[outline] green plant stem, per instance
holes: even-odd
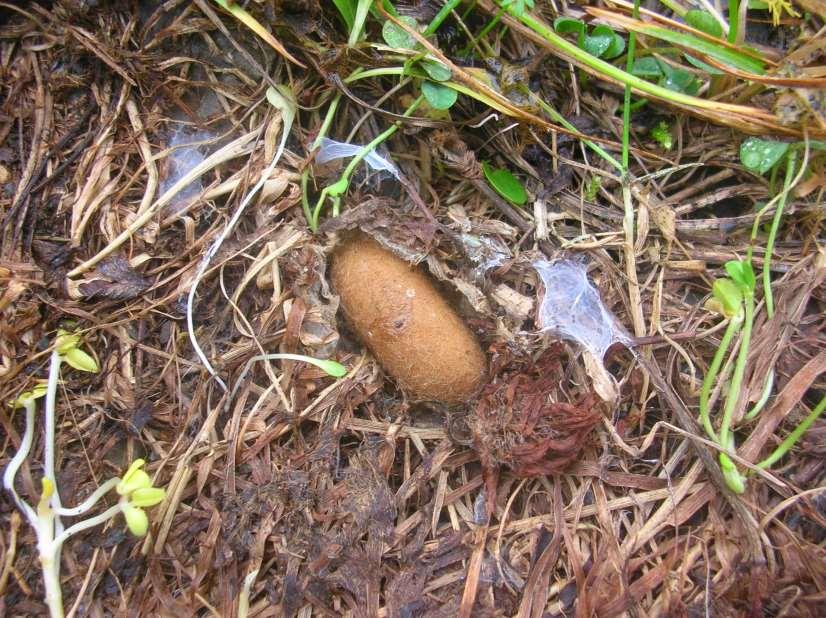
[[[748,411],[744,418],[747,421],[756,417],[765,406],[771,394],[773,388],[775,376],[774,368],[772,366],[769,370],[764,386],[763,390],[759,399],[755,404],[752,409]]]
[[[597,58],[568,41],[527,13],[522,15],[511,14],[516,19],[547,41],[551,46],[605,76],[637,90],[677,104],[697,109],[719,109],[720,103],[716,101],[707,100],[671,90],[637,77],[630,73],[616,67],[608,62]]]
[[[709,437],[716,442],[720,442],[714,429],[710,418],[709,401],[712,388],[735,335],[739,332],[742,322],[742,316],[734,316],[730,320],[722,338],[721,342],[716,351],[711,364],[702,384],[699,403],[700,417],[701,422]]]
[[[734,409],[738,400],[745,372],[749,350],[754,316],[754,299],[753,292],[749,291],[744,294],[745,315],[739,351],[728,390],[720,429],[719,442],[723,448],[728,448],[730,429]]]
[[[59,515],[72,517],[80,515],[91,509],[99,500],[116,487],[120,480],[119,478],[115,477],[110,479],[101,485],[85,500],[80,504],[75,507],[69,508],[64,507],[57,511]]]
[[[729,30],[727,39],[729,43],[736,43],[739,31],[739,8],[740,4],[739,0],[728,0],[728,8]]]
[[[770,456],[758,463],[757,467],[764,469],[768,468],[785,455],[823,412],[826,407],[826,397],[824,397],[802,422],[786,437]]]
[[[623,175],[626,176],[629,170],[630,130],[631,98],[632,93],[630,85],[626,84],[624,90],[623,115],[622,152],[622,165]],[[635,61],[636,43],[636,35],[632,30],[629,34],[626,63],[626,70],[630,75]],[[632,15],[636,20],[639,16],[639,10],[640,0],[634,0]]]
[[[488,34],[501,20],[505,10],[501,9],[482,29],[470,44],[471,46],[474,45]]]
[[[784,185],[772,222],[768,236],[764,261],[764,265],[762,275],[767,314],[770,319],[774,314],[774,308],[773,295],[771,285],[771,261],[775,242],[788,195],[790,191],[792,178],[794,175],[797,155],[796,151],[791,150],[788,155]]]
[[[434,17],[423,33],[425,37],[429,36],[435,33],[451,12],[460,4],[462,0],[450,0],[445,3]]]
[[[317,135],[310,148],[313,150],[319,147],[322,140],[327,134],[334,118],[342,95],[339,93],[335,95],[328,108],[327,112]],[[312,219],[312,213],[307,195],[308,195],[309,174],[310,170],[308,165],[302,172],[300,181],[302,208],[308,225],[311,225]],[[356,75],[362,70],[358,68],[351,76]]]
[[[338,181],[330,186],[344,185],[344,192],[349,184],[350,177],[358,165],[363,159],[379,145],[388,139],[397,131],[401,124],[400,121],[396,121],[389,127],[370,142],[356,155],[353,157],[343,172]],[[340,200],[340,194],[331,195],[329,191],[330,187],[325,187],[318,199],[314,210],[312,214],[311,227],[313,231],[317,230],[321,211],[325,200],[329,196],[333,198],[333,208],[334,214],[338,215],[338,203]],[[407,118],[420,106],[424,99],[424,95],[420,94],[405,111],[402,115]]]

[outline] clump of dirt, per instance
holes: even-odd
[[[347,319],[361,340],[368,346],[382,366],[404,389],[417,398],[453,403],[465,402],[479,389],[486,370],[486,357],[471,332],[425,274],[365,236],[359,235],[346,240],[334,253],[331,271],[333,286],[341,297],[341,306]]]
[[[492,362],[490,383],[484,387],[469,422],[475,448],[484,467],[489,501],[495,495],[496,477],[501,467],[506,467],[518,477],[529,477],[560,472],[576,458],[585,444],[587,436],[601,418],[600,400],[592,390],[576,391],[567,381],[562,361],[566,358],[563,343],[554,343],[535,360],[526,356],[514,358],[506,352],[497,353]]]

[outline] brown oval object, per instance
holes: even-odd
[[[486,370],[486,359],[475,337],[436,289],[430,279],[413,266],[368,238],[359,236],[345,242],[334,253],[331,273],[333,284],[341,299],[341,306],[348,321],[382,366],[404,388],[417,398],[452,403],[465,402],[479,387]]]

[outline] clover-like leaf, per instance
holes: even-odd
[[[382,36],[387,45],[396,49],[414,49],[417,43],[416,39],[405,30],[388,19],[382,27]],[[402,16],[398,19],[415,30],[418,25],[416,20],[408,16]]]
[[[608,48],[604,54],[604,58],[609,59],[614,59],[621,55],[625,50],[626,45],[625,43],[625,39],[615,32],[612,31],[612,41]]]
[[[693,74],[683,69],[677,69],[672,67],[665,63],[660,63],[663,74],[658,83],[667,89],[692,95],[696,95],[699,90],[699,82]]]
[[[749,170],[758,174],[763,174],[770,170],[787,152],[789,147],[788,143],[775,140],[768,140],[754,137],[750,137],[743,142],[740,149],[740,158],[743,165]]]
[[[526,190],[522,184],[509,170],[492,168],[487,162],[483,162],[482,165],[484,175],[489,183],[499,195],[511,202],[520,206],[525,204],[528,198]]]
[[[644,56],[646,57],[636,58],[632,67],[631,72],[634,76],[649,78],[660,78],[663,74],[659,61],[655,58],[651,56]]]
[[[422,92],[425,98],[432,108],[438,110],[444,110],[448,109],[456,102],[458,95],[457,91],[439,83],[427,80],[422,83]]]
[[[585,28],[585,23],[581,20],[569,17],[559,17],[554,20],[553,24],[555,31],[561,34],[567,34],[574,33],[578,35],[584,34]]]
[[[451,71],[448,67],[437,60],[429,58],[423,59],[420,64],[421,66],[429,76],[429,77],[435,81],[440,82],[448,81],[451,77]]]
[[[612,45],[614,37],[614,33],[612,29],[605,25],[601,24],[593,28],[589,35],[586,35],[582,46],[585,51],[596,57],[602,57]]]

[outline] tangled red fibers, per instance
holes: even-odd
[[[504,464],[518,477],[528,477],[559,472],[576,458],[584,444],[586,436],[600,420],[599,400],[592,391],[577,393],[566,387],[561,362],[564,347],[559,344],[552,346],[535,362],[528,358],[493,363],[494,378],[483,390],[470,423],[474,444],[484,468],[489,499],[494,495],[497,472]]]

